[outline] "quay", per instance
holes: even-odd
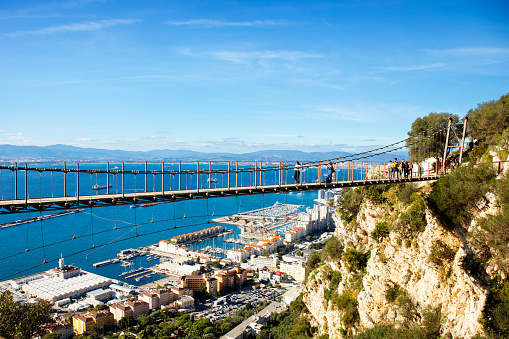
[[[40,221],[49,219],[68,215],[76,213],[82,212],[85,210],[81,208],[81,209],[57,212],[49,214],[39,216],[10,222],[0,224],[0,229],[5,228],[17,226],[28,223]]]
[[[93,267],[99,267],[115,263],[117,263],[121,260],[114,258],[116,259],[111,259],[104,261],[96,263],[93,264]]]
[[[151,270],[144,269],[143,270],[132,274],[124,277],[124,279],[128,279],[142,275],[147,273]]]

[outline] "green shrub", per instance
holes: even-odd
[[[387,223],[388,222],[383,221],[376,224],[374,231],[371,232],[371,237],[376,240],[379,241],[383,240],[383,239],[389,235],[389,227]]]
[[[479,252],[479,261],[485,263],[490,259],[494,261],[502,272],[509,275],[509,263],[507,259],[509,256],[509,225],[509,174],[506,174],[502,179],[498,180],[495,186],[495,191],[498,198],[497,201],[500,207],[500,211],[493,215],[478,219],[478,227],[468,235],[468,239],[471,243]]]
[[[342,279],[342,277],[341,272],[332,270],[330,266],[329,267],[328,265],[324,271],[324,277],[330,282],[330,286],[334,288],[338,286]]]
[[[433,243],[431,252],[429,256],[429,261],[430,261],[435,264],[435,265],[440,266],[444,264],[444,261],[448,262],[452,261],[455,255],[455,251],[448,246],[446,244],[439,240],[438,240],[434,243]]]
[[[317,267],[319,266],[321,262],[321,258],[320,257],[319,252],[314,252],[316,253],[311,253],[306,263],[306,276]]]
[[[415,199],[410,207],[400,215],[398,222],[394,226],[395,230],[399,232],[406,239],[415,237],[419,233],[425,230],[427,224],[425,216],[426,209],[426,205],[422,197],[419,197]]]
[[[483,313],[483,325],[486,330],[502,337],[506,337],[509,336],[509,281],[502,282],[500,277],[496,277],[489,282],[491,292],[488,296]]]
[[[342,192],[342,196],[340,200],[340,205],[339,212],[342,218],[348,223],[355,219],[360,209],[360,207],[364,198],[364,194],[361,189],[357,189],[345,188]]]
[[[483,142],[473,148],[473,149],[469,154],[469,161],[473,163],[477,163],[482,157],[486,152],[488,148],[488,143],[484,142]]]
[[[364,186],[359,188],[359,189],[367,199],[376,204],[380,204],[385,202],[387,200],[384,193],[388,191],[392,186],[393,185],[370,185],[368,186]]]
[[[344,246],[343,245],[336,236],[332,236],[326,243],[322,251],[322,258],[325,259],[329,259],[338,261],[342,258]]]
[[[411,298],[405,291],[401,291],[399,295],[396,299],[395,302],[398,307],[398,312],[403,316],[404,320],[403,325],[407,326],[413,322],[416,319],[417,315],[416,307]]]
[[[365,268],[369,259],[370,253],[369,249],[366,253],[363,253],[352,248],[349,248],[345,251],[344,256],[344,260],[345,260],[348,271],[359,271]]]
[[[354,295],[352,290],[347,289],[340,295],[336,294],[333,300],[334,304],[338,307],[339,310],[344,312],[342,318],[342,322],[344,326],[348,328],[353,326],[359,321],[360,317],[358,310],[358,302]]]
[[[324,299],[326,300],[330,300],[332,296],[333,290],[329,289],[325,289],[324,292]]]
[[[485,195],[492,186],[490,182],[495,176],[495,172],[490,165],[481,165],[476,167],[470,167],[464,166],[460,167],[448,175],[441,177],[435,184],[427,199],[428,205],[435,214],[447,229],[452,230],[457,226],[461,226],[465,227],[471,220],[473,214],[477,209],[477,204]]]
[[[502,161],[506,161],[508,157],[509,153],[509,150],[505,149],[501,149],[503,150],[499,150],[497,153],[498,158]]]
[[[406,204],[410,204],[412,201],[412,196],[418,192],[418,190],[417,186],[413,183],[410,183],[406,184],[402,184],[402,187],[398,196],[398,199],[402,202]]]
[[[399,285],[397,284],[393,284],[395,285],[389,288],[385,291],[385,297],[388,302],[392,303],[402,294],[402,290],[401,290]]]

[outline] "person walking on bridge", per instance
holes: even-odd
[[[294,168],[294,179],[297,184],[300,182],[300,175],[302,167],[298,160],[296,162]]]
[[[392,162],[389,162],[387,166],[388,175],[388,179],[391,180],[393,173],[393,166]]]
[[[399,164],[397,160],[397,158],[395,158],[392,164],[393,166],[393,178],[396,179],[396,178],[399,179],[400,175],[399,168]]]
[[[330,183],[332,182],[332,178],[335,171],[333,164],[330,161],[328,165],[327,164],[328,173],[325,181],[326,183]]]

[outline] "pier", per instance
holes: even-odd
[[[62,211],[53,213],[39,216],[10,222],[0,224],[0,229],[5,228],[22,225],[27,223],[40,221],[49,219],[68,215],[77,213],[82,212],[85,210],[83,209],[76,209],[78,210],[74,210]]]

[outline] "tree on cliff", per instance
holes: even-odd
[[[480,104],[476,109],[471,109],[466,116],[470,119],[468,121],[472,138],[475,138],[488,141],[488,142],[498,134],[502,133],[505,129],[509,127],[509,94],[507,94],[496,101],[491,101]]]
[[[51,309],[51,305],[49,302],[41,300],[34,304],[30,303],[26,304],[20,304],[15,302],[10,292],[5,292],[0,294],[0,336],[9,339],[13,338],[28,339],[36,336],[40,336],[44,333],[43,326],[54,322],[50,315]]]
[[[451,117],[453,123],[458,123],[459,119],[457,115],[453,115],[448,113],[431,113],[422,118],[418,118],[413,122],[411,130],[407,133],[409,137],[406,142],[411,160],[417,162],[429,158],[441,158],[444,152],[448,122]],[[454,128],[457,134],[460,133],[455,125]]]

